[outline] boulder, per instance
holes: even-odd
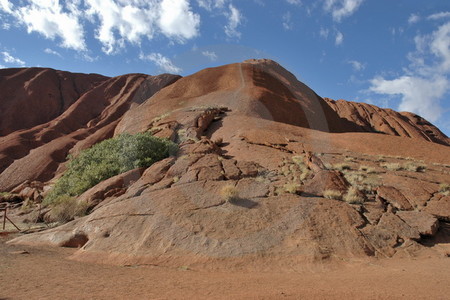
[[[436,217],[430,214],[425,212],[411,211],[400,211],[395,214],[399,217],[407,224],[411,227],[417,229],[421,235],[426,235],[430,236],[434,235],[437,231],[439,227],[439,222]]]
[[[377,195],[390,204],[394,207],[400,210],[411,210],[414,208],[413,207],[400,191],[395,188],[391,186],[381,186],[377,188]]]

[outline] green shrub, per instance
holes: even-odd
[[[73,196],[79,196],[85,191],[102,181],[126,171],[141,167],[148,167],[154,163],[169,156],[177,150],[177,145],[168,140],[154,137],[149,133],[139,133],[135,135],[125,134],[120,135],[114,138],[108,139],[94,145],[90,148],[82,151],[77,157],[69,157],[68,169],[64,174],[56,183],[53,189],[44,201],[48,204],[53,202],[62,195]]]

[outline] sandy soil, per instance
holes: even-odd
[[[117,266],[89,264],[66,259],[76,250],[64,248],[30,248],[22,246],[13,246],[5,243],[11,236],[2,235],[0,239],[0,299],[301,299],[450,299],[450,257],[376,260],[348,263],[344,265],[310,265],[298,268],[294,271],[264,273],[258,272],[216,272],[196,270],[183,267],[172,269],[156,266]]]

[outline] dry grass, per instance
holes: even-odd
[[[375,168],[364,165],[362,165],[359,167],[359,171],[363,171],[368,174],[372,174],[376,173],[376,169]]]
[[[55,204],[50,212],[50,221],[54,221],[58,222],[63,223],[69,222],[77,217],[85,216],[90,205],[86,202],[81,202],[76,199],[78,198],[66,196],[61,196],[63,197],[58,198],[57,203]]]
[[[352,186],[353,187],[350,187],[345,195],[344,194],[343,200],[348,203],[353,204],[361,204],[364,202],[364,198],[362,196],[360,192],[357,188]]]
[[[288,193],[292,194],[296,194],[298,191],[300,187],[300,184],[292,182],[291,183],[287,183],[283,186],[283,190]]]
[[[439,188],[439,192],[446,196],[449,196],[450,194],[450,184],[445,183],[441,183]]]
[[[341,192],[337,190],[325,190],[323,193],[323,195],[325,198],[338,200],[342,200],[342,192]]]
[[[393,171],[398,171],[403,170],[403,166],[398,163],[382,163],[380,166],[388,170]]]
[[[426,170],[426,166],[422,164],[417,164],[413,162],[409,162],[405,164],[404,165],[404,169],[408,171],[415,172],[424,172]]]
[[[333,165],[333,169],[342,171],[347,170],[351,170],[351,166],[349,164],[343,163],[338,163]]]
[[[228,184],[224,186],[223,186],[220,191],[220,194],[223,200],[230,203],[238,199],[239,199],[239,194],[238,190],[234,185]]]

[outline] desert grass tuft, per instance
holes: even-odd
[[[362,204],[364,201],[364,199],[360,192],[357,188],[352,186],[353,187],[350,187],[345,195],[344,194],[343,200],[348,203],[353,204]]]
[[[239,199],[239,192],[237,188],[234,185],[230,184],[226,184],[228,185],[223,186],[220,191],[220,194],[223,200],[230,203]]]
[[[341,192],[337,190],[325,190],[323,193],[323,195],[325,198],[338,200],[342,200],[342,192]]]

